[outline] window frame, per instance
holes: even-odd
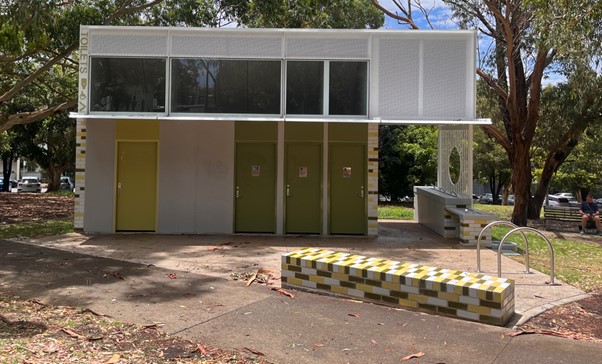
[[[370,61],[363,59],[285,59],[285,81],[288,81],[288,62],[322,62],[323,67],[322,110],[322,114],[291,114],[286,110],[288,85],[285,85],[283,99],[284,97],[283,106],[285,107],[284,114],[288,119],[299,120],[310,120],[339,119],[366,119],[370,113]],[[366,63],[365,97],[364,99],[366,112],[367,113],[360,115],[329,114],[330,104],[330,62],[341,63],[347,62],[352,63]]]
[[[169,115],[168,110],[168,103],[170,96],[168,86],[170,82],[170,76],[168,73],[168,63],[169,57],[145,56],[121,56],[99,55],[90,56],[88,65],[89,69],[89,81],[87,86],[88,98],[87,102],[90,115],[102,115],[133,116],[139,115],[152,116],[165,116]],[[165,99],[165,105],[163,111],[154,112],[136,111],[103,111],[93,110],[92,97],[92,86],[94,73],[93,60],[96,59],[123,59],[146,60],[161,60],[165,61],[164,71],[165,83],[164,87]]]
[[[169,78],[168,87],[169,93],[168,114],[169,116],[199,119],[209,118],[213,120],[226,119],[232,119],[236,120],[243,119],[268,119],[277,118],[279,121],[283,116],[284,109],[283,102],[284,72],[283,59],[278,59],[269,58],[264,59],[260,58],[227,58],[205,57],[169,57]],[[202,113],[194,112],[172,112],[172,89],[173,79],[172,75],[173,69],[173,62],[180,59],[193,60],[224,61],[233,61],[276,62],[280,62],[280,91],[278,95],[279,108],[279,112],[271,114],[255,113],[214,113],[206,112]]]

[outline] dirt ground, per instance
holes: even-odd
[[[598,287],[589,298],[554,308],[543,313],[527,322],[518,328],[526,334],[543,334],[602,343],[602,287]],[[0,193],[0,207],[2,211],[0,215],[0,226],[24,222],[41,221],[56,218],[73,217],[73,196],[66,196],[42,194],[32,194]]]

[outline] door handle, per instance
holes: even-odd
[[[240,198],[240,191],[239,186],[236,186],[235,193],[235,198],[238,199]]]
[[[361,186],[360,191],[359,197],[364,198],[364,186]]]
[[[121,187],[121,182],[118,182],[117,187],[118,197],[120,197]]]
[[[290,185],[287,184],[286,187],[286,196],[289,197],[291,196],[290,191]]]

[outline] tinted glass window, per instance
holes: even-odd
[[[90,104],[91,111],[147,112],[165,112],[165,89],[166,61],[162,59],[109,58],[92,58],[91,63]]]
[[[329,85],[329,115],[367,115],[367,62],[330,62]]]
[[[281,72],[281,61],[216,60],[190,59],[175,59],[172,63],[172,99],[171,112],[206,113],[241,113],[264,114],[280,114]]]
[[[287,64],[287,81],[286,114],[323,114],[323,62],[319,61],[289,61]]]

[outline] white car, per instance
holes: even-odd
[[[553,195],[548,195],[547,200],[544,204],[548,206],[562,207],[566,207],[570,206],[569,199],[566,197],[559,196]]]
[[[18,182],[17,187],[17,192],[41,192],[41,184],[37,177],[24,177]]]

